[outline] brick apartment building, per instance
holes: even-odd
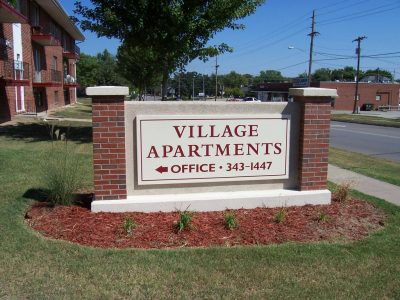
[[[358,96],[360,109],[365,104],[372,104],[374,108],[378,108],[380,106],[398,106],[400,101],[399,96],[400,88],[400,84],[396,83],[384,83],[364,82],[360,82]],[[321,81],[310,84],[314,87],[336,89],[338,94],[338,97],[333,104],[333,108],[336,110],[341,110],[352,111],[353,109],[355,93],[355,82],[335,82]],[[256,92],[256,96],[263,101],[273,101],[277,102],[284,101],[288,101],[289,88],[296,87],[296,85],[290,82],[286,83],[267,83],[261,84]]]
[[[76,102],[76,62],[79,58],[80,52],[75,41],[84,41],[84,36],[71,20],[63,8],[57,0],[16,0],[12,1],[0,0],[0,123],[9,120],[18,113],[35,113]]]

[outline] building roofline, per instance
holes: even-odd
[[[37,4],[49,14],[67,33],[71,35],[71,37],[78,41],[84,41],[85,39],[84,35],[80,30],[70,18],[70,17],[62,6],[58,0],[35,0]]]

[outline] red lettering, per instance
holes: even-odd
[[[197,145],[188,145],[189,149],[189,155],[187,156],[191,157],[198,156],[196,157],[201,157],[198,152],[199,148],[199,146]]]
[[[226,137],[228,133],[228,137],[233,137],[233,135],[230,127],[228,126],[226,126],[222,135],[222,137]]]
[[[254,137],[258,136],[258,125],[249,125],[250,130],[249,133],[249,137]]]
[[[183,146],[178,145],[175,151],[175,153],[173,157],[179,157],[177,156],[182,157],[186,157],[184,154],[182,147]]]
[[[241,156],[239,155],[244,155],[243,148],[243,144],[234,144],[235,148],[235,154],[233,155],[236,155]]]
[[[223,147],[219,144],[216,144],[216,155],[214,156],[230,156],[230,151],[229,144],[226,144],[224,148],[221,148]]]
[[[173,151],[173,147],[169,145],[164,145],[162,146],[163,148],[163,156],[164,158],[169,156],[167,155]]]
[[[156,146],[151,146],[149,153],[147,157],[148,158],[159,158],[159,156],[155,147]],[[153,155],[154,155],[154,157],[150,157]]]
[[[282,143],[275,143],[274,147],[275,147],[274,155],[275,154],[281,154],[282,152],[282,148],[281,150]]]
[[[211,134],[210,132],[210,137],[219,137],[220,135],[221,134],[215,135],[215,131],[214,133],[216,125],[212,125],[210,126]]]
[[[173,127],[179,138],[182,138],[183,134],[185,130],[186,126],[173,126]],[[179,131],[179,127],[183,128],[181,129],[183,130]]]

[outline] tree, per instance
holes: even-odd
[[[118,71],[117,65],[117,61],[115,56],[110,54],[106,49],[101,53],[97,54],[97,58],[99,65],[97,83],[99,85],[112,85],[110,86],[116,85],[116,86],[125,84],[126,80],[122,78]]]
[[[326,68],[320,68],[322,69],[317,69],[312,76],[313,80],[318,81],[330,81],[331,79],[331,75],[332,71],[330,69]]]
[[[231,88],[227,87],[229,88],[225,88],[225,94],[228,96],[232,96],[236,98],[243,97],[244,97],[244,93],[241,89],[237,87]]]
[[[126,80],[132,82],[134,86],[138,88],[139,92],[139,100],[142,100],[146,88],[153,86],[160,79],[161,69],[157,63],[158,59],[155,52],[150,48],[144,51],[138,47],[125,43],[118,48],[117,59],[117,64],[119,72]]]
[[[272,70],[266,70],[264,71],[260,71],[260,73],[256,78],[257,83],[269,82],[274,81],[281,81],[285,80],[280,71]]]
[[[98,75],[99,69],[99,61],[98,61],[96,56],[92,56],[84,53],[81,53],[80,58],[76,64],[77,78],[79,82],[81,93],[86,87],[98,85],[97,84]]]
[[[386,70],[380,69],[378,68],[374,70],[369,70],[365,71],[363,75],[359,77],[362,78],[368,76],[383,76],[389,78],[391,80],[393,80],[393,76],[392,73]]]
[[[106,49],[101,53],[99,53],[95,56],[89,55],[81,52],[80,58],[76,65],[77,69],[77,77],[79,84],[79,94],[84,94],[85,88],[90,86],[107,85],[129,85],[127,81],[119,74],[117,66],[117,62],[115,56],[111,55]]]
[[[159,59],[157,63],[162,66],[162,94],[165,99],[167,79],[174,70],[183,68],[191,61],[196,58],[204,59],[230,50],[226,43],[215,47],[206,47],[209,40],[213,38],[215,34],[225,28],[242,29],[243,25],[237,24],[236,21],[249,15],[255,11],[258,6],[262,4],[265,0],[247,0],[171,1],[163,1],[143,0],[139,1],[129,0],[90,0],[92,5],[84,6],[80,0],[75,2],[75,12],[84,18],[80,21],[82,29],[94,31],[100,36],[119,39],[123,42],[136,46],[144,51],[150,47]]]

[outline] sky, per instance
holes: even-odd
[[[313,71],[319,68],[328,68],[332,69],[350,66],[356,67],[355,49],[357,44],[353,40],[360,36],[366,36],[361,45],[362,55],[369,56],[361,59],[361,70],[381,68],[387,70],[394,74],[396,78],[400,78],[400,0],[267,0],[254,14],[239,21],[246,26],[244,30],[227,30],[217,33],[208,45],[217,45],[221,43],[226,43],[234,49],[233,53],[224,54],[218,57],[218,74],[225,74],[231,71],[256,75],[262,70],[280,70],[284,76],[293,77],[308,70],[308,63],[310,39],[308,35],[311,31],[311,12],[315,9],[316,19],[315,31],[321,33],[315,38]],[[114,39],[98,38],[96,34],[85,31],[86,41],[79,45],[82,52],[94,55],[106,49],[115,55],[121,41]],[[205,74],[211,74],[216,71],[214,58],[205,63],[196,59],[186,67],[187,71],[194,71]],[[59,0],[69,14],[73,16],[74,0]],[[395,53],[376,57],[375,54]],[[85,4],[91,5],[89,0],[81,0]]]

